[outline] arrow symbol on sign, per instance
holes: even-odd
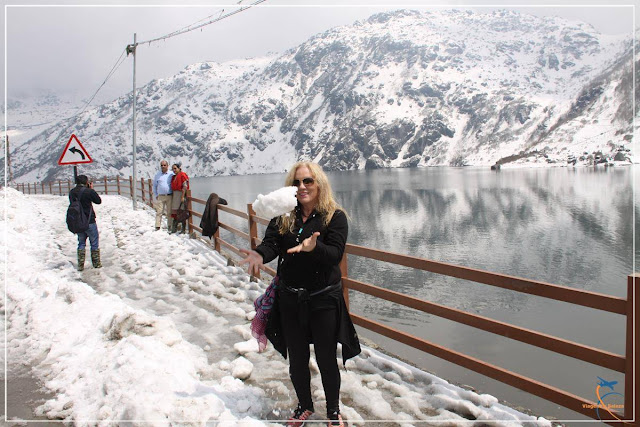
[[[76,147],[73,147],[68,150],[73,153],[77,153],[81,155],[83,160],[85,159],[85,156],[82,151],[77,149]]]

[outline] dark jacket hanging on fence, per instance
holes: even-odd
[[[226,200],[220,197],[215,193],[211,193],[206,203],[202,218],[200,223],[200,227],[202,230],[202,235],[212,238],[218,228],[218,213],[217,204],[227,205],[228,204]]]

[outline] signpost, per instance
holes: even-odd
[[[90,155],[76,136],[75,134],[72,134],[63,151],[58,161],[58,165],[74,165],[74,184],[77,180],[77,164],[93,163],[93,161]]]

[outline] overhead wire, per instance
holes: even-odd
[[[200,20],[188,25],[181,28],[167,35],[168,37],[172,37],[174,35],[178,35],[176,34],[180,32],[188,29],[194,25],[198,24],[211,18],[216,15],[220,15],[221,16],[224,11],[224,7],[223,9],[221,9],[219,13],[217,12],[206,17]],[[149,43],[151,42],[146,42]]]
[[[199,29],[241,12],[266,1],[267,0],[257,0],[249,5],[241,7],[233,11],[224,14],[225,8],[219,11],[195,22],[165,35],[152,39],[135,43],[137,45],[146,44],[150,44],[158,41],[167,39]],[[126,59],[136,46],[131,45],[127,45],[111,69],[102,83],[85,104],[82,109],[72,115],[64,119],[56,121],[62,121],[70,119],[84,112],[95,98],[100,91]],[[55,121],[51,121],[35,125],[23,126],[29,128],[53,123]],[[236,3],[239,5],[244,0],[240,0]],[[209,19],[216,15],[219,15],[215,18]],[[199,24],[202,20],[206,22]]]
[[[83,107],[78,107],[78,111],[70,116],[63,119],[58,119],[47,122],[23,126],[21,127],[28,129],[39,126],[50,124],[55,122],[64,121],[72,118],[84,112],[94,99],[102,88],[113,75],[121,65],[126,59],[125,53],[127,52],[124,49],[109,72],[107,76],[102,83],[89,99],[90,100],[86,101]]]
[[[75,114],[76,115],[80,114],[86,110],[86,109],[97,95],[98,93],[111,77],[124,61],[126,59],[125,52],[126,54],[126,49],[122,51],[122,52],[119,58],[117,59],[115,64],[105,79],[95,92],[86,103],[82,110]]]
[[[149,45],[152,43],[170,38],[193,31],[197,29],[201,28],[214,23],[231,16],[244,11],[250,8],[266,1],[267,0],[257,0],[252,3],[246,6],[241,7],[233,11],[223,14],[204,23],[199,25],[194,25],[203,20],[198,21],[195,23],[165,35],[148,40],[137,42],[136,45],[148,44]],[[134,47],[132,45],[128,45],[128,48]],[[239,4],[243,1],[241,0],[236,4]],[[209,18],[214,15],[210,15]],[[224,9],[221,10],[224,12]]]

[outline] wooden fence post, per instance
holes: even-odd
[[[191,194],[191,190],[187,189],[185,194],[187,203],[186,206],[187,210],[191,211],[192,207]],[[191,214],[188,218],[188,231],[190,237],[193,231],[193,217]]]
[[[634,298],[637,293],[635,288],[640,284],[640,274],[635,273],[628,276],[627,293],[626,345],[625,360],[625,381],[624,404],[624,419],[628,421],[633,420],[637,420],[637,408],[640,407],[640,382],[637,377],[637,369],[640,364],[640,342],[635,338],[640,327],[640,304],[634,304]]]
[[[129,179],[130,191],[130,196],[132,199],[133,200],[135,196],[133,183],[133,179],[131,175],[130,175]]]
[[[141,186],[142,202],[145,203],[145,187],[144,178],[141,178]]]
[[[53,183],[51,180],[49,183],[49,188],[50,194],[54,194],[53,193],[52,187]]]
[[[153,207],[153,193],[152,180],[150,179],[148,179],[148,188],[149,192],[150,206]]]
[[[347,254],[345,251],[339,265],[341,273],[341,278],[345,279],[348,278],[348,265]],[[343,281],[343,295],[344,299],[347,309],[349,309],[349,290],[345,285]]]
[[[221,246],[219,241],[220,237],[220,228],[218,227],[215,232],[213,237],[214,243],[214,247],[216,251],[220,253],[221,249]]]
[[[117,189],[118,196],[119,195],[121,195],[121,190],[119,176],[118,174],[116,177]]]
[[[248,221],[249,237],[250,249],[255,250],[257,246],[256,242],[257,236],[258,238],[257,231],[257,224],[253,218],[254,215],[257,215],[253,209],[252,204],[247,204]],[[259,270],[255,277],[259,279],[261,275]]]
[[[59,185],[59,189],[60,195],[64,194],[62,192],[62,187],[61,183],[62,181],[60,180],[58,181]]]
[[[41,183],[42,194],[45,194],[45,184],[46,183],[42,182]]]
[[[106,193],[108,196],[108,180],[106,175],[104,177],[105,195]]]
[[[257,222],[253,218],[256,214],[253,209],[252,204],[248,203],[247,206],[248,220],[250,249],[255,250],[257,246],[255,240],[258,236],[257,231]]]

